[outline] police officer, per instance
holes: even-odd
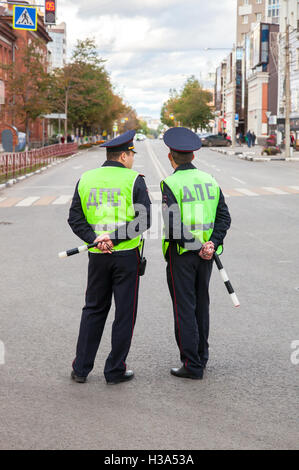
[[[126,369],[126,359],[130,349],[137,312],[139,280],[140,250],[142,243],[142,233],[150,227],[150,208],[151,204],[143,176],[132,170],[135,152],[133,140],[136,131],[129,131],[101,146],[107,149],[107,161],[99,168],[85,172],[77,184],[70,210],[68,222],[74,233],[88,244],[98,242],[97,247],[89,250],[88,280],[85,305],[83,309],[75,358],[73,362],[72,379],[79,383],[84,383],[93,366],[111,304],[113,294],[115,302],[115,318],[112,328],[112,349],[105,363],[104,374],[108,384],[115,384],[133,379],[134,373]]]
[[[201,379],[209,357],[209,285],[212,269],[214,252],[221,253],[223,240],[230,226],[231,218],[222,192],[214,178],[210,175],[197,169],[191,162],[194,158],[194,152],[201,147],[201,140],[197,135],[188,129],[181,127],[169,129],[164,135],[164,142],[170,149],[168,157],[175,172],[163,181],[161,185],[163,204],[163,215],[165,226],[165,235],[163,239],[163,252],[167,262],[167,281],[173,305],[176,341],[179,348],[182,367],[171,369],[171,374],[180,378]]]

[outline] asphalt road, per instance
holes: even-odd
[[[110,332],[113,319],[113,308],[110,314],[94,368],[86,385],[76,384],[70,380],[71,365],[74,355],[87,278],[87,257],[84,253],[65,260],[58,260],[57,253],[82,244],[72,233],[67,224],[68,211],[75,184],[85,170],[101,164],[105,158],[104,150],[94,149],[0,192],[1,315],[0,320],[0,449],[185,449],[299,449],[298,382],[299,366],[292,343],[299,338],[298,312],[299,290],[298,210],[299,192],[299,163],[274,162],[268,163],[254,163],[223,155],[204,149],[198,153],[195,162],[198,168],[213,174],[225,193],[232,217],[232,227],[228,234],[222,259],[241,303],[240,309],[234,309],[216,268],[213,273],[211,285],[211,316],[210,361],[203,381],[180,380],[170,375],[170,368],[179,366],[179,355],[174,338],[172,309],[166,283],[165,265],[161,252],[159,205],[159,181],[171,172],[164,143],[157,141],[137,143],[136,169],[145,175],[153,203],[154,223],[146,248],[148,263],[146,276],[142,278],[138,314],[132,346],[128,359],[128,367],[135,371],[136,377],[132,382],[108,387],[102,373],[106,357],[110,350]]]

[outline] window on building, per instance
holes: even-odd
[[[256,0],[257,5],[258,4],[262,4],[262,1],[264,0]]]
[[[262,20],[262,13],[257,13],[256,16],[256,20],[257,22],[261,22]]]
[[[243,15],[243,24],[248,24],[248,15]]]

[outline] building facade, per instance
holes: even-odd
[[[279,68],[278,101],[278,123],[277,128],[279,141],[284,138],[285,116],[285,82],[286,60],[285,52],[286,48],[286,31],[288,26],[289,32],[290,75],[291,103],[290,128],[297,141],[297,146],[299,143],[299,23],[299,2],[296,0],[280,0],[280,16],[279,20],[280,26]]]
[[[45,58],[44,63],[45,70],[47,70],[47,61],[48,57],[47,44],[52,40],[48,34],[42,17],[38,14],[38,26],[36,31],[16,30],[12,28],[12,14],[13,4],[18,3],[15,1],[9,3],[7,8],[0,8],[0,61],[4,68],[0,66],[0,72],[1,76],[0,83],[0,96],[1,104],[0,125],[1,129],[7,125],[16,127],[21,133],[26,131],[24,122],[21,122],[19,117],[14,112],[9,104],[14,100],[14,96],[9,96],[7,88],[9,75],[5,67],[13,64],[17,65],[18,69],[22,71],[22,60],[25,49],[31,41],[40,40],[40,51]],[[42,119],[38,119],[34,122],[31,122],[29,126],[30,141],[42,142],[44,138],[48,138],[43,127]],[[19,3],[25,4],[30,2],[23,1]]]
[[[62,68],[65,66],[67,58],[67,37],[66,24],[64,22],[58,25],[52,25],[48,27],[48,33],[52,40],[53,41],[48,44],[48,48],[51,53],[51,67],[53,71],[56,68]]]
[[[262,22],[266,20],[266,0],[237,0],[237,36],[236,40],[237,42],[237,46],[242,46],[244,43],[246,35],[251,31],[252,25]],[[272,0],[268,0],[269,2]]]

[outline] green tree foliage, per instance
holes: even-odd
[[[114,93],[110,78],[104,67],[104,60],[98,57],[95,41],[91,39],[87,39],[83,41],[78,41],[69,64],[62,69],[55,70],[52,77],[53,81],[51,100],[52,108],[53,112],[66,112],[68,116],[68,125],[75,130],[77,128],[83,128],[83,133],[97,132],[105,128],[110,133],[114,123],[125,109],[125,106],[121,98]]]
[[[171,90],[169,99],[163,106],[161,112],[161,119],[162,123],[170,127],[174,126],[179,124],[194,129],[195,133],[199,128],[204,129],[208,127],[210,121],[214,116],[210,103],[212,100],[212,94],[209,92],[203,89],[198,80],[192,75],[185,84],[181,93],[179,94]]]
[[[31,40],[26,46],[22,55],[11,65],[2,67],[6,69],[7,77],[7,82],[8,100],[6,108],[11,117],[11,122],[15,125],[23,124],[27,135],[27,144],[29,144],[29,126],[30,122],[34,122],[41,115],[47,113],[50,109],[48,98],[49,91],[51,86],[43,49],[43,44],[37,40]]]

